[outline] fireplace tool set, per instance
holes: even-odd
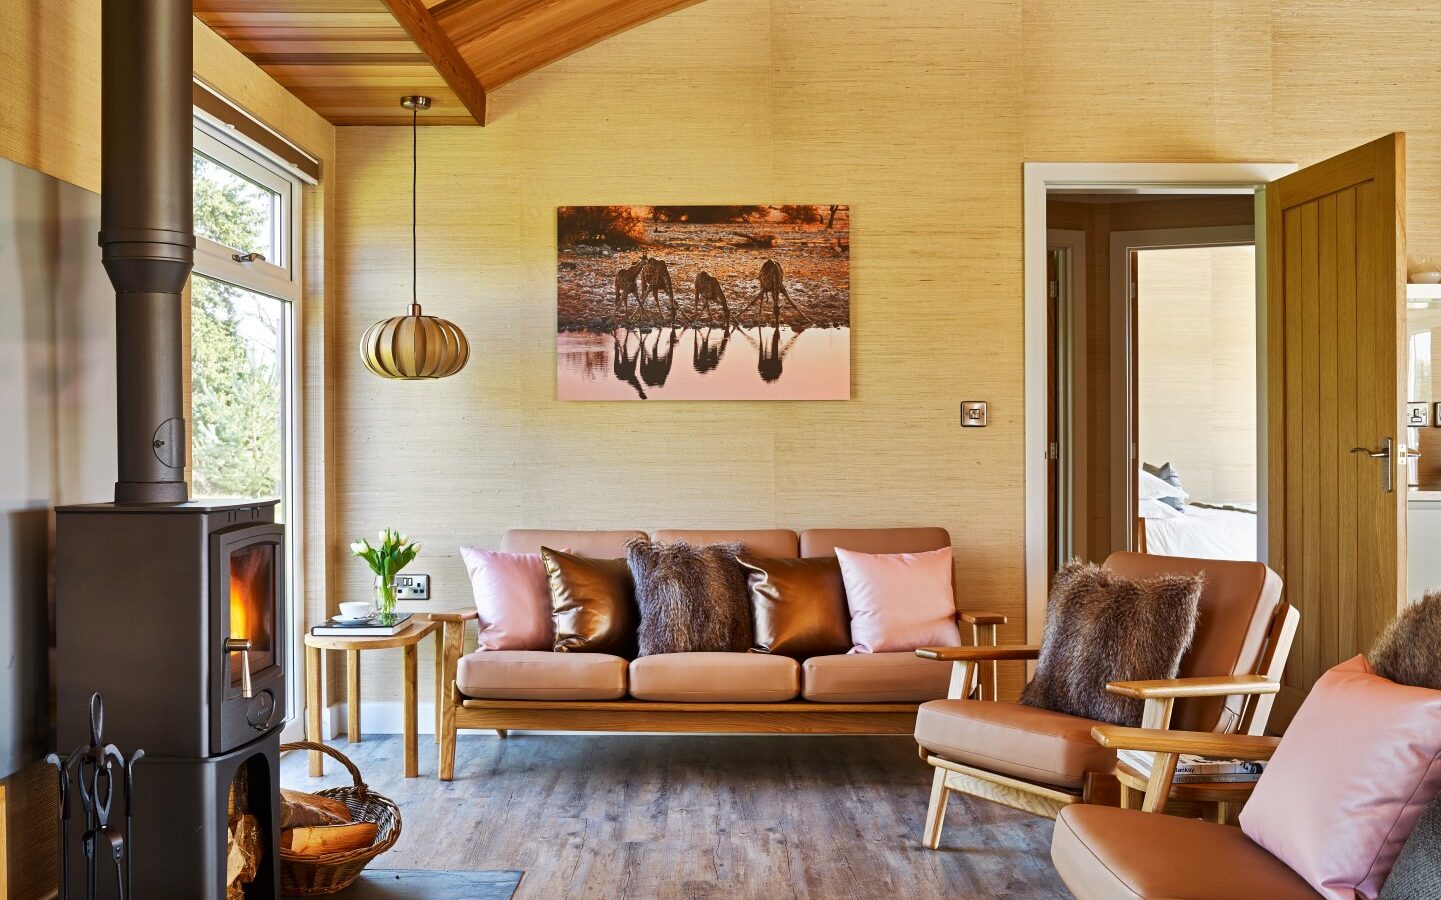
[[[103,743],[104,709],[101,693],[97,691],[90,696],[90,744],[77,746],[63,759],[54,752],[45,758],[57,771],[59,788],[60,876],[60,900],[70,900],[69,835],[72,785],[79,794],[86,821],[81,843],[86,859],[86,899],[93,900],[97,897],[100,874],[100,857],[108,856],[114,871],[115,895],[120,900],[130,900],[133,859],[132,823],[133,767],[144,755],[144,750],[138,749],[127,759],[114,744]],[[118,822],[116,781],[123,781],[123,829]]]

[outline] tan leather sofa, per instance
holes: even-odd
[[[678,653],[629,660],[605,654],[538,651],[463,651],[473,610],[433,616],[445,621],[444,663],[456,676],[442,699],[440,779],[453,778],[455,739],[458,729],[523,730],[581,730],[594,731],[911,734],[919,702],[946,697],[952,667],[916,657],[914,653],[838,654],[802,660],[756,653]],[[920,552],[951,546],[950,535],[942,528],[893,528],[889,529],[733,530],[657,530],[649,536],[664,543],[682,539],[695,544],[742,541],[753,555],[780,558],[834,556],[837,547],[871,553]],[[498,549],[510,552],[538,552],[543,545],[594,558],[623,558],[627,540],[646,535],[640,530],[570,531],[524,529],[506,532]]]

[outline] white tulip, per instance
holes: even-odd
[[[360,540],[350,544],[350,548],[353,553],[358,554],[362,553],[365,549],[364,545]]]
[[[401,534],[398,539],[399,542],[402,546],[406,544],[409,540],[407,536],[403,534]]]
[[[422,546],[418,542],[412,545],[412,549],[418,553]]]
[[[388,534],[388,529],[383,529],[378,532],[378,538],[381,543],[383,543],[387,540]]]

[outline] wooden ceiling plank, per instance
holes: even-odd
[[[386,5],[420,48],[429,56],[437,70],[464,103],[479,125],[485,125],[486,101],[485,90],[473,71],[466,63],[450,38],[440,26],[430,11],[421,0],[384,0]]]
[[[534,13],[540,8],[557,3],[566,3],[572,0],[449,0],[435,11],[437,20],[452,38],[458,47],[514,20]]]
[[[550,3],[462,46],[462,52],[484,85],[491,90],[608,38],[695,3],[700,0],[571,0]]]

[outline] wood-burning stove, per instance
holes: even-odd
[[[192,154],[192,5],[190,0],[104,0],[101,6],[101,256],[116,293],[118,452],[114,503],[57,508],[55,573],[59,746],[69,748],[88,739],[90,693],[103,692],[107,739],[146,752],[133,771],[133,872],[135,897],[219,900],[229,894],[271,900],[278,895],[279,731],[286,714],[284,531],[275,521],[273,500],[189,501],[183,397],[183,291],[193,265]],[[238,827],[251,836],[238,892],[226,839]],[[71,846],[71,885],[83,884],[83,851]],[[111,898],[113,885],[100,884],[98,896]]]
[[[242,785],[241,805],[260,831],[260,858],[243,896],[272,898],[278,895],[278,747],[286,706],[284,529],[274,522],[274,501],[190,502],[179,504],[70,506],[57,509],[56,573],[59,741],[61,747],[83,742],[88,732],[88,696],[99,689],[105,696],[108,739],[123,747],[144,747],[147,756],[134,768],[134,877],[136,897],[225,898],[227,841],[233,822],[232,784]],[[84,856],[72,847],[71,863]]]

